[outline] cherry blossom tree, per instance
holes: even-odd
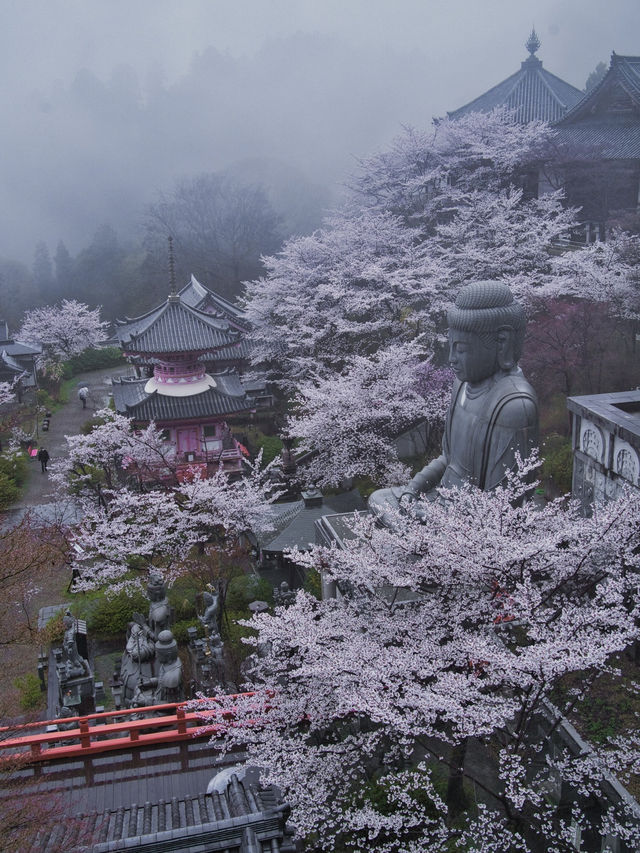
[[[0,406],[13,401],[15,397],[15,394],[13,388],[13,383],[4,382],[0,382]]]
[[[354,353],[371,354],[393,341],[410,340],[422,331],[423,304],[430,291],[424,285],[429,262],[424,253],[416,247],[417,234],[392,214],[346,209],[326,221],[325,227],[312,235],[289,241],[278,256],[263,259],[267,270],[267,278],[247,284],[247,316],[254,326],[252,358],[270,366],[287,388],[295,387],[298,381],[323,372],[342,369]]]
[[[134,429],[131,420],[107,408],[96,412],[97,421],[86,435],[67,436],[67,455],[53,463],[50,477],[62,492],[69,491],[80,500],[82,520],[72,535],[77,546],[74,567],[78,576],[76,588],[86,589],[107,585],[113,590],[130,572],[133,565],[143,570],[161,571],[170,579],[183,569],[194,548],[212,544],[223,550],[234,550],[248,532],[258,533],[271,527],[270,503],[278,497],[269,481],[268,468],[262,468],[260,459],[239,479],[231,479],[222,469],[204,480],[194,471],[192,477],[179,484],[175,475],[175,450],[153,422],[144,428]]]
[[[549,283],[554,276],[548,246],[566,234],[575,222],[574,212],[563,207],[561,193],[550,193],[538,199],[527,188],[528,177],[553,133],[544,123],[516,124],[504,110],[488,114],[473,114],[457,121],[441,120],[423,132],[408,130],[388,150],[363,161],[351,184],[351,195],[343,208],[312,236],[290,240],[279,255],[265,260],[267,276],[247,286],[247,311],[254,328],[254,361],[270,364],[287,386],[323,370],[341,370],[352,354],[371,354],[387,344],[418,338],[431,344],[445,306],[459,286],[472,279],[501,278],[521,294]]]
[[[359,471],[388,480],[399,474],[390,432],[419,417],[420,406],[409,376],[400,378],[401,369],[396,370],[397,391],[389,387],[389,358],[378,355],[387,348],[419,343],[424,357],[441,357],[445,312],[461,286],[471,280],[498,279],[508,283],[516,295],[530,303],[534,294],[549,295],[562,290],[562,270],[556,267],[548,247],[566,236],[575,222],[575,212],[564,207],[561,192],[552,192],[537,198],[531,187],[531,175],[548,147],[553,131],[544,123],[517,124],[505,110],[473,115],[454,121],[440,120],[424,131],[407,130],[388,150],[363,161],[351,184],[348,202],[312,236],[290,240],[278,256],[265,259],[266,278],[247,284],[247,314],[254,326],[252,356],[256,364],[265,365],[302,407],[287,428],[312,450],[326,449],[314,458],[309,476],[326,483],[335,483]],[[422,417],[430,418],[430,405],[423,404]],[[404,364],[412,362],[408,349]],[[377,413],[370,412],[373,399]]]
[[[71,300],[64,300],[58,305],[34,309],[26,312],[18,336],[20,340],[31,343],[36,343],[42,346],[41,365],[58,363],[100,344],[106,337],[106,323],[101,321],[99,309],[91,310],[86,304]]]
[[[73,562],[79,576],[74,588],[81,590],[108,585],[112,591],[130,579],[132,565],[146,571],[161,572],[168,581],[184,571],[195,547],[213,546],[222,551],[234,551],[250,531],[257,534],[271,529],[272,522],[269,489],[265,473],[257,466],[248,476],[232,481],[223,470],[204,480],[196,476],[191,480],[171,489],[137,493],[125,488],[109,494],[106,504],[85,506],[82,520],[75,533],[75,539],[81,546]]]
[[[296,414],[288,419],[288,428],[292,436],[299,438],[298,452],[312,452],[313,458],[305,467],[305,477],[319,486],[337,486],[344,478],[368,476],[378,482],[399,482],[407,480],[410,475],[408,468],[399,461],[394,439],[405,429],[426,418],[435,430],[442,427],[449,402],[452,378],[450,371],[434,368],[430,361],[420,363],[418,347],[409,346],[391,346],[370,357],[354,356],[343,373],[302,384],[294,403]]]
[[[636,325],[640,319],[640,236],[615,228],[608,236],[607,241],[590,244],[579,251],[571,251],[558,256],[554,263],[554,268],[563,281],[562,293],[567,295],[601,304],[616,317],[633,321]]]
[[[595,676],[610,666],[610,657],[638,638],[639,493],[627,492],[615,503],[597,507],[588,519],[574,506],[557,501],[540,508],[523,501],[528,464],[506,486],[489,493],[473,489],[442,492],[439,501],[423,501],[424,523],[400,514],[393,530],[378,528],[370,517],[353,518],[353,537],[342,549],[317,547],[307,554],[294,553],[296,561],[319,570],[341,590],[337,598],[319,602],[301,591],[293,605],[252,619],[257,649],[248,685],[255,694],[226,708],[233,712],[223,729],[228,747],[243,743],[250,763],[261,767],[264,780],[279,784],[291,806],[294,825],[313,850],[537,851],[542,837],[548,851],[571,851],[574,818],[602,833],[606,828],[577,790],[572,811],[548,796],[550,744],[560,716],[548,702],[553,688],[566,673],[584,673],[578,693],[585,696]],[[568,765],[563,775],[574,786],[580,769],[573,758],[556,749],[555,772]],[[605,820],[638,843],[638,829],[612,808]],[[602,798],[604,766],[600,763],[590,782]],[[478,803],[469,802],[464,780],[472,783]],[[448,782],[437,783],[444,767]]]
[[[135,430],[130,419],[107,408],[96,411],[93,425],[89,433],[66,436],[68,454],[51,465],[51,479],[64,489],[71,486],[75,494],[101,496],[104,492],[111,493],[132,480],[138,484],[146,480],[157,480],[162,476],[170,477],[175,471],[175,447],[164,439],[163,432],[152,423]]]

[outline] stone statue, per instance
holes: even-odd
[[[138,662],[151,660],[154,656],[155,652],[155,643],[153,635],[150,629],[145,623],[140,614],[134,614],[134,620],[128,624],[128,635],[125,650],[132,660]]]
[[[218,594],[210,591],[204,591],[202,595],[204,609],[204,613],[198,617],[208,636],[210,636],[218,633],[217,617],[218,613],[218,604],[219,598]]]
[[[76,638],[76,621],[69,610],[67,609],[63,618],[64,634],[62,646],[63,652],[63,667],[60,672],[63,676],[65,680],[76,678],[90,674],[89,663],[79,654]]]
[[[274,603],[279,606],[287,606],[293,603],[296,598],[296,592],[290,590],[289,584],[283,580],[279,587],[273,587]]]
[[[171,631],[165,630],[160,632],[158,639],[155,644],[157,669],[155,676],[150,678],[140,677],[131,701],[132,707],[141,707],[149,705],[172,703],[184,699],[182,663],[178,655],[177,644]]]
[[[525,459],[538,442],[538,412],[536,395],[517,365],[522,349],[526,321],[523,307],[515,301],[509,287],[499,282],[483,281],[472,283],[462,289],[448,314],[450,355],[449,361],[456,377],[443,437],[442,454],[417,473],[407,485],[373,492],[369,500],[369,507],[382,523],[392,527],[394,513],[407,507],[419,497],[435,499],[437,486],[449,488],[471,483],[484,490],[491,490],[503,482],[506,472],[515,468],[517,451]]]
[[[147,592],[150,603],[148,619],[149,626],[157,639],[160,632],[170,628],[172,615],[163,579],[159,575],[151,574],[147,587]]]

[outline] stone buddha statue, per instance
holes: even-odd
[[[470,284],[462,289],[448,314],[450,355],[449,362],[456,377],[444,432],[441,455],[427,465],[404,486],[378,490],[369,499],[370,510],[386,525],[392,526],[394,513],[407,507],[419,497],[435,499],[437,486],[451,488],[470,483],[484,490],[491,490],[504,482],[506,472],[515,468],[517,452],[525,459],[538,442],[538,410],[535,392],[518,367],[525,331],[525,315],[523,307],[515,301],[509,287],[499,282],[482,281]]]
[[[131,702],[131,707],[141,707],[150,705],[170,703],[180,701],[184,698],[182,663],[178,655],[177,643],[170,630],[162,630],[155,643],[156,675],[150,678],[139,677]]]

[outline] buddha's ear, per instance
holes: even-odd
[[[516,366],[515,349],[515,332],[512,326],[504,326],[498,329],[497,336],[497,357],[500,368],[507,371],[512,369]]]

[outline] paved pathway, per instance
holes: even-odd
[[[76,385],[72,391],[68,402],[52,415],[48,433],[40,431],[39,444],[47,449],[52,461],[67,453],[65,436],[79,433],[83,424],[93,416],[94,412],[108,404],[112,376],[126,374],[128,368],[123,365],[80,374],[75,379]],[[34,456],[29,463],[30,468],[28,480],[23,489],[20,501],[5,514],[17,521],[27,509],[46,520],[52,520],[64,512],[66,520],[74,520],[74,506],[63,506],[53,493],[47,472],[42,474],[40,464]],[[86,410],[82,408],[81,402],[77,396],[77,388],[84,386],[89,388]]]

